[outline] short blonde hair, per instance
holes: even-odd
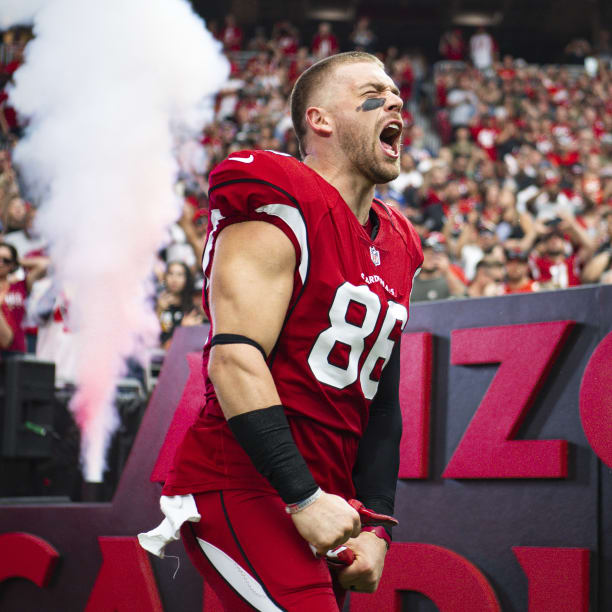
[[[359,51],[351,51],[330,56],[317,62],[303,72],[297,80],[293,88],[290,99],[291,114],[293,126],[297,137],[300,154],[305,156],[305,141],[307,133],[305,117],[305,113],[309,103],[312,92],[323,85],[324,80],[331,70],[342,64],[368,62],[376,63],[384,69],[383,63],[374,55]]]

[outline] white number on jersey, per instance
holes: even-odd
[[[359,373],[359,362],[364,351],[365,339],[374,331],[381,309],[380,298],[365,285],[356,286],[346,282],[338,288],[329,312],[330,326],[319,335],[308,357],[308,363],[317,380],[323,383],[342,390],[359,379],[363,394],[368,399],[373,399],[378,388],[378,381],[370,378],[379,359],[384,360],[383,368],[393,351],[394,343],[389,336],[399,321],[404,328],[408,318],[407,309],[400,304],[390,301],[378,335]],[[329,358],[337,343],[345,344],[349,349],[347,366],[343,367],[330,363]],[[347,316],[351,302],[362,305],[366,310],[362,322],[358,325],[347,321]]]

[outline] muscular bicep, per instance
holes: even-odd
[[[293,245],[281,230],[266,222],[250,221],[227,226],[218,237],[213,261],[209,291],[209,303],[214,334],[238,334],[254,340],[269,354],[276,342],[281,330],[292,295],[296,257]],[[211,350],[208,372],[226,418],[252,410],[279,404],[280,400],[269,369],[260,352],[252,346],[245,344],[214,345]]]
[[[275,226],[264,222],[250,221],[232,225],[224,229],[217,239],[216,250],[212,268],[209,298],[212,321],[215,334],[222,333],[242,334],[258,342],[268,354],[276,342],[291,299],[296,258],[293,245],[283,232]]]

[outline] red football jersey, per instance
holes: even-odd
[[[532,265],[532,273],[536,279],[542,283],[553,282],[557,287],[564,288],[581,285],[580,274],[580,266],[579,261],[576,255],[571,255],[562,262],[556,264],[551,260],[546,257],[537,258],[534,260],[535,268]]]
[[[210,220],[203,262],[205,279],[204,302],[208,314],[208,282],[218,234],[226,225],[247,220],[267,221],[280,228],[294,244],[296,255],[294,287],[285,323],[268,363],[297,445],[319,485],[326,491],[349,497],[355,495],[351,476],[360,439],[367,423],[370,403],[375,395],[381,373],[408,318],[409,298],[414,275],[423,260],[418,235],[402,214],[375,199],[372,206],[379,220],[379,229],[373,241],[335,188],[309,167],[286,154],[269,151],[243,151],[229,156],[210,175]],[[257,471],[229,429],[208,377],[206,404],[196,423],[190,428],[176,454],[175,461],[164,488],[164,494],[172,495],[231,488],[270,489],[270,485]],[[209,342],[204,347],[204,371],[208,360]]]
[[[27,286],[25,281],[17,281],[9,285],[9,288],[0,306],[3,314],[14,334],[12,342],[6,349],[7,351],[24,352],[26,351],[25,333],[22,324],[25,313],[25,307],[27,296]]]

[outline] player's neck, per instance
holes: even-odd
[[[367,223],[375,189],[375,185],[363,176],[352,173],[340,167],[310,155],[306,155],[304,163],[321,176],[338,191],[346,203],[355,215],[361,224]]]

